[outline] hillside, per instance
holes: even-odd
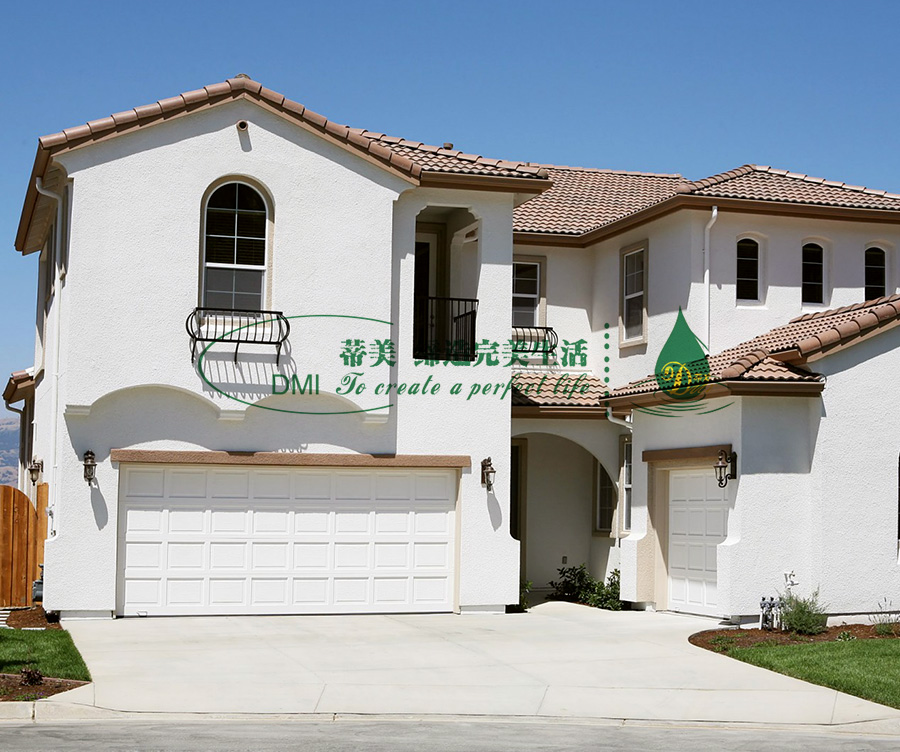
[[[0,485],[13,485],[17,484],[18,448],[18,433],[19,419],[14,416],[5,417],[0,417]]]

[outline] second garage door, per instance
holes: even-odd
[[[452,611],[454,598],[456,470],[374,470],[240,469],[181,466],[123,465],[120,476],[118,613],[124,615],[350,613]]]

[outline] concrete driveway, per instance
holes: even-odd
[[[564,717],[799,724],[835,724],[900,718],[898,711],[773,673],[691,646],[686,639],[692,632],[716,627],[711,620],[645,612],[606,612],[565,603],[550,603],[516,615],[450,615],[157,618],[66,622],[94,677],[94,684],[39,703],[97,706],[111,710],[174,713],[431,714]]]

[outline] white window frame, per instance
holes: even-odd
[[[735,238],[735,306],[739,308],[756,308],[765,306],[767,293],[766,274],[767,239],[760,234],[747,232],[739,235]],[[757,266],[757,299],[739,298],[737,280],[737,247],[739,242],[749,240],[756,243],[758,255]]]
[[[863,252],[863,294],[865,299],[869,296],[865,293],[866,283],[866,274],[868,267],[866,263],[866,255],[869,250],[880,250],[884,256],[884,295],[887,296],[894,294],[894,287],[891,283],[892,279],[891,260],[891,251],[887,245],[879,241],[873,241],[866,245]]]
[[[649,257],[649,243],[645,241],[622,248],[620,252],[619,310],[620,347],[624,347],[643,344],[647,342],[648,323],[648,279]],[[640,292],[626,294],[626,277],[627,259],[638,254],[643,254],[642,285]],[[642,301],[641,310],[642,319],[641,324],[641,333],[636,336],[628,337],[626,331],[625,315],[626,301],[634,299],[639,297]]]
[[[801,304],[802,308],[816,310],[829,307],[831,298],[830,273],[830,244],[825,239],[817,237],[810,237],[802,240],[800,244],[800,267],[801,273],[800,284]],[[810,244],[818,245],[822,250],[822,302],[817,302],[807,301],[803,300],[803,285],[804,281],[803,268],[803,249]]]
[[[530,257],[515,255],[513,259],[513,291],[511,299],[525,297],[534,299],[534,323],[526,325],[514,324],[512,326],[528,326],[535,327],[546,326],[546,303],[544,291],[545,279],[545,264],[543,259],[539,257]],[[534,266],[537,271],[537,285],[535,294],[524,294],[515,292],[515,273],[518,265],[525,266]]]
[[[594,498],[593,531],[596,536],[611,536],[616,527],[616,514],[618,503],[618,494],[615,482],[600,462],[594,459]],[[611,503],[607,505],[601,504],[601,494],[604,490],[604,486],[601,481],[604,475],[609,481],[609,489],[611,493]],[[600,519],[604,508],[609,512],[609,525],[602,525]]]
[[[620,528],[623,533],[630,533],[632,529],[634,464],[633,459],[633,442],[631,436],[622,436],[620,446],[620,487],[619,501],[621,508],[620,521]]]
[[[266,192],[258,186],[248,181],[237,178],[226,178],[213,184],[208,190],[203,202],[202,213],[200,274],[199,299],[201,307],[207,307],[206,302],[206,269],[249,270],[262,272],[260,300],[260,310],[267,310],[270,306],[268,301],[270,284],[270,224],[272,220],[271,206]],[[264,256],[262,265],[226,264],[206,261],[207,252],[206,243],[207,238],[206,227],[210,200],[215,193],[222,188],[231,184],[247,186],[260,196],[265,206],[265,216]],[[254,241],[260,238],[247,238]]]

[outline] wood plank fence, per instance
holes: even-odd
[[[22,492],[10,486],[0,486],[0,606],[32,606],[32,582],[42,575],[38,565],[43,563],[44,545],[47,535],[48,521],[46,512],[48,495],[48,484],[38,484],[36,496],[36,505]]]

